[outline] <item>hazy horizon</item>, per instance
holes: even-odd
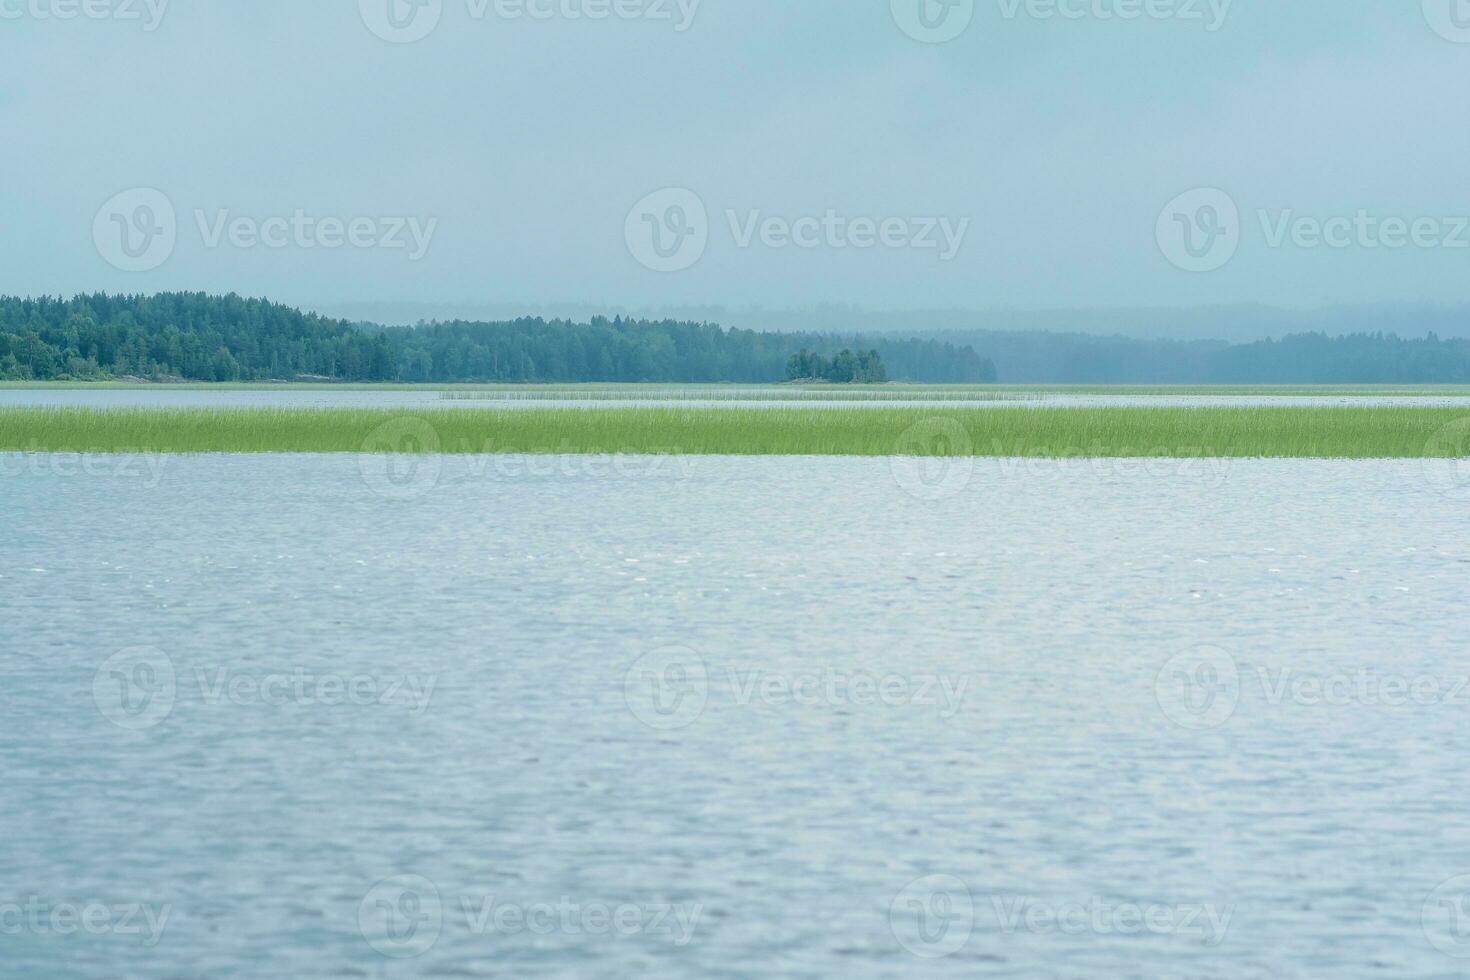
[[[399,327],[438,321],[502,321],[528,317],[585,322],[596,316],[717,322],[724,327],[756,330],[914,334],[977,331],[1068,333],[1187,340],[1220,340],[1238,343],[1311,332],[1338,335],[1383,332],[1414,339],[1434,333],[1442,338],[1470,337],[1470,304],[1370,304],[1297,310],[1260,304],[1228,304],[1194,307],[961,310],[957,309],[868,310],[849,304],[825,304],[802,308],[725,307],[708,305],[612,306],[567,303],[523,304],[351,302],[315,305],[310,311],[337,318]]]
[[[7,0],[0,77],[0,125],[23,138],[26,194],[6,195],[0,293],[25,294],[191,289],[261,295],[319,310],[354,303],[807,309],[837,303],[875,310],[1174,309],[1258,304],[1297,311],[1369,304],[1470,303],[1470,208],[1459,175],[1470,141],[1452,97],[1470,66],[1470,31],[1453,18],[1452,0],[1387,5],[1208,0],[1063,0],[926,2],[932,30],[916,19],[919,1],[786,3],[708,0],[437,0],[215,7],[162,0],[97,0],[80,13],[55,0]]]

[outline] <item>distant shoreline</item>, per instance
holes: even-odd
[[[1361,396],[1456,396],[1470,398],[1470,384],[1354,384],[1320,385],[1289,384],[1271,385],[1241,384],[1202,385],[1076,384],[962,384],[895,382],[879,384],[815,384],[727,382],[678,383],[582,382],[578,383],[434,382],[415,383],[399,382],[256,381],[246,382],[134,381],[107,380],[103,381],[0,381],[0,390],[200,390],[233,391],[271,390],[324,391],[436,391],[568,393],[615,392],[624,395],[667,392],[701,392],[777,391],[810,393],[815,401],[823,395],[866,391],[899,394],[910,392],[920,395],[941,392],[972,392],[976,394],[1102,394],[1146,396],[1150,395]]]

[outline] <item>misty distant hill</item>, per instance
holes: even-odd
[[[1291,310],[1254,304],[1183,309],[1144,308],[1036,311],[975,311],[951,310],[873,311],[844,306],[825,306],[802,310],[731,309],[720,306],[637,308],[559,304],[544,306],[495,304],[341,303],[316,307],[320,311],[340,318],[395,325],[411,325],[419,322],[463,320],[502,321],[528,316],[585,322],[596,316],[716,322],[728,327],[762,331],[893,333],[934,336],[941,332],[1038,332],[1184,341],[1209,340],[1238,344],[1310,333],[1340,336],[1355,334],[1392,333],[1405,338],[1421,338],[1431,333],[1444,338],[1470,338],[1470,306],[1441,306],[1390,304]]]

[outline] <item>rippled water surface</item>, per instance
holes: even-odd
[[[422,458],[405,474],[380,457],[102,457],[0,456],[0,595],[4,725],[0,730],[0,977],[393,976],[1459,976],[1470,966],[1460,914],[1470,893],[1470,690],[1470,508],[1415,462],[940,462],[938,473],[883,459]]]

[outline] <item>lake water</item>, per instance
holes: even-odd
[[[0,455],[0,594],[4,724],[0,736],[0,977],[789,976],[1459,976],[1470,968],[1470,786],[1469,503],[1418,462],[1248,461],[927,461],[816,459],[241,457],[74,457]]]
[[[1464,407],[1470,404],[1470,396],[1442,395],[1351,395],[1081,394],[1049,393],[1020,395],[1002,392],[982,399],[926,398],[914,394],[891,400],[843,400],[819,389],[792,399],[792,389],[771,389],[778,397],[758,398],[722,393],[718,397],[654,396],[630,399],[624,391],[613,397],[529,389],[489,398],[486,393],[447,398],[442,390],[367,390],[291,388],[245,389],[175,389],[142,387],[125,389],[85,388],[0,388],[0,407],[163,408],[455,408],[482,409],[700,407],[788,409],[805,405],[833,409],[856,409],[918,407],[949,408],[1086,407],[1339,407],[1358,406]]]

